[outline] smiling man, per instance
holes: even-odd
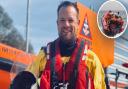
[[[38,79],[40,78],[40,89],[106,89],[104,78],[104,74],[102,66],[98,58],[95,53],[92,52],[89,48],[88,42],[84,40],[77,37],[77,33],[79,24],[79,11],[76,4],[68,1],[63,1],[58,7],[57,13],[58,15],[57,21],[58,33],[59,37],[54,41],[49,43],[48,44],[46,47],[42,47],[36,59],[27,69],[27,71],[29,71],[31,73]]]
[[[60,8],[59,6],[58,11],[58,16],[57,23],[59,35],[60,40],[67,44],[69,44],[67,43],[71,44],[76,40],[77,30],[78,32],[79,18],[78,9],[76,9],[72,6],[68,6],[67,8],[67,6],[64,6]]]

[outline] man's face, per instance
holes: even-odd
[[[67,6],[69,7],[61,7],[58,14],[57,24],[58,28],[59,37],[63,42],[68,43],[69,43],[75,40],[76,38],[76,36],[78,28],[79,23],[78,14],[75,8],[71,6]]]

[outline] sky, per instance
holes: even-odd
[[[30,21],[29,28],[29,39],[32,44],[33,45],[35,54],[37,54],[40,49],[42,46],[46,46],[48,42],[52,41],[58,37],[57,27],[56,23],[57,15],[57,7],[62,0],[53,0],[55,1],[47,0],[30,0],[30,13],[29,17]],[[26,21],[26,14],[27,0],[0,0],[0,4],[8,14],[13,21],[13,25],[15,26],[25,39],[25,35],[26,27],[25,29]],[[100,6],[105,0],[69,0],[72,1],[78,1],[84,4],[85,6],[93,8],[95,11],[96,13],[100,7]],[[121,1],[127,7],[128,5],[128,0],[118,0]],[[128,7],[127,8],[127,12],[128,11]],[[128,34],[128,31],[127,32]]]
[[[116,1],[109,1],[105,3],[101,6],[103,6],[102,10],[110,10],[115,11],[113,10],[117,11],[116,10],[118,11],[123,10],[125,9],[120,2]],[[113,6],[114,6],[114,7],[113,8]]]

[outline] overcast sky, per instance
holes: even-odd
[[[101,8],[102,6],[102,10],[109,10],[118,11],[123,10],[123,11],[127,9],[123,6],[124,5],[117,1],[108,1],[106,2],[103,4],[102,4]]]
[[[30,0],[30,31],[29,35],[30,37],[30,41],[32,44],[34,48],[36,55],[41,47],[41,46],[45,46],[48,42],[53,40],[58,37],[56,22],[56,13],[57,7],[62,0]],[[0,6],[1,4],[4,9],[6,13],[7,12],[12,19],[13,20],[13,24],[19,31],[23,36],[25,39],[25,34],[26,16],[26,10],[27,0],[0,0]],[[92,8],[97,12],[100,6],[105,0],[69,0],[72,1],[79,1],[85,5]],[[119,0],[125,4],[125,6],[128,6],[128,0]],[[128,7],[127,10],[128,12]]]

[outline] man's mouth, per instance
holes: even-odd
[[[71,29],[67,28],[68,29],[63,29],[63,32],[66,33],[71,32]]]

